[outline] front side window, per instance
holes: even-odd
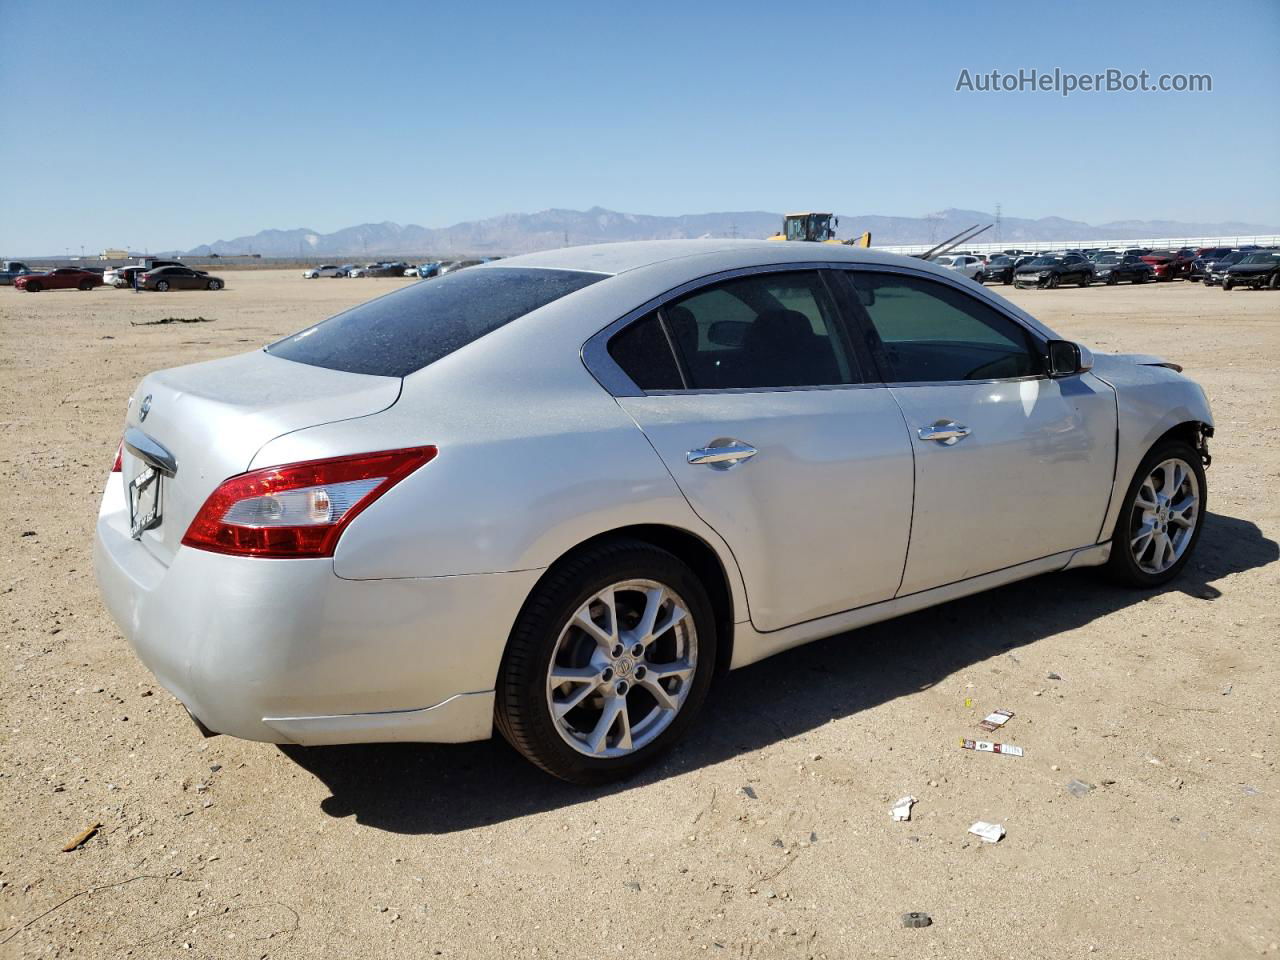
[[[663,307],[661,313],[670,341],[675,347],[688,388],[697,390],[772,388],[839,385],[859,381],[856,369],[840,333],[835,307],[818,271],[751,274],[696,291]]]
[[[939,382],[1015,378],[1042,374],[1044,366],[1025,328],[962,290],[937,281],[895,274],[856,271],[847,273],[889,370],[884,374],[892,382]]]
[[[346,372],[397,377],[406,376],[524,315],[605,278],[603,274],[564,270],[501,267],[455,273],[422,282],[356,307],[267,347],[267,353],[289,360]]]

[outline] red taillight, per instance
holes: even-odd
[[[122,472],[123,440],[120,441],[111,471],[113,473],[118,473]]]
[[[352,519],[402,479],[437,456],[437,447],[426,446],[283,465],[258,470],[228,478],[211,494],[193,520],[182,541],[183,545],[228,554],[278,558],[331,556],[343,531]]]

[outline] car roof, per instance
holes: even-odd
[[[879,264],[910,264],[916,267],[924,266],[923,261],[871,249],[846,245],[795,241],[710,239],[636,241],[576,246],[512,257],[480,265],[480,269],[505,269],[515,267],[528,267],[587,271],[615,275],[653,266],[698,258],[697,268],[706,273],[743,266],[821,261]]]

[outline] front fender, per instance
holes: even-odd
[[[1108,540],[1112,535],[1124,496],[1142,460],[1159,438],[1172,429],[1186,423],[1202,424],[1212,429],[1214,422],[1207,397],[1200,385],[1165,366],[1156,358],[1122,356],[1098,354],[1092,372],[1115,389],[1117,401],[1117,464],[1111,501],[1099,535],[1099,543]]]

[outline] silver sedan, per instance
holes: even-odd
[[[717,674],[815,639],[1045,572],[1100,565],[1125,584],[1153,588],[1186,565],[1202,529],[1212,418],[1202,389],[1158,357],[1093,355],[993,293],[926,262],[846,246],[745,241],[675,241],[586,246],[513,258],[424,281],[364,304],[253,353],[149,374],[132,394],[118,463],[106,486],[97,523],[95,565],[105,602],[138,655],[206,732],[281,743],[480,740],[496,729],[536,765],[573,782],[596,782],[629,774],[686,733]]]

